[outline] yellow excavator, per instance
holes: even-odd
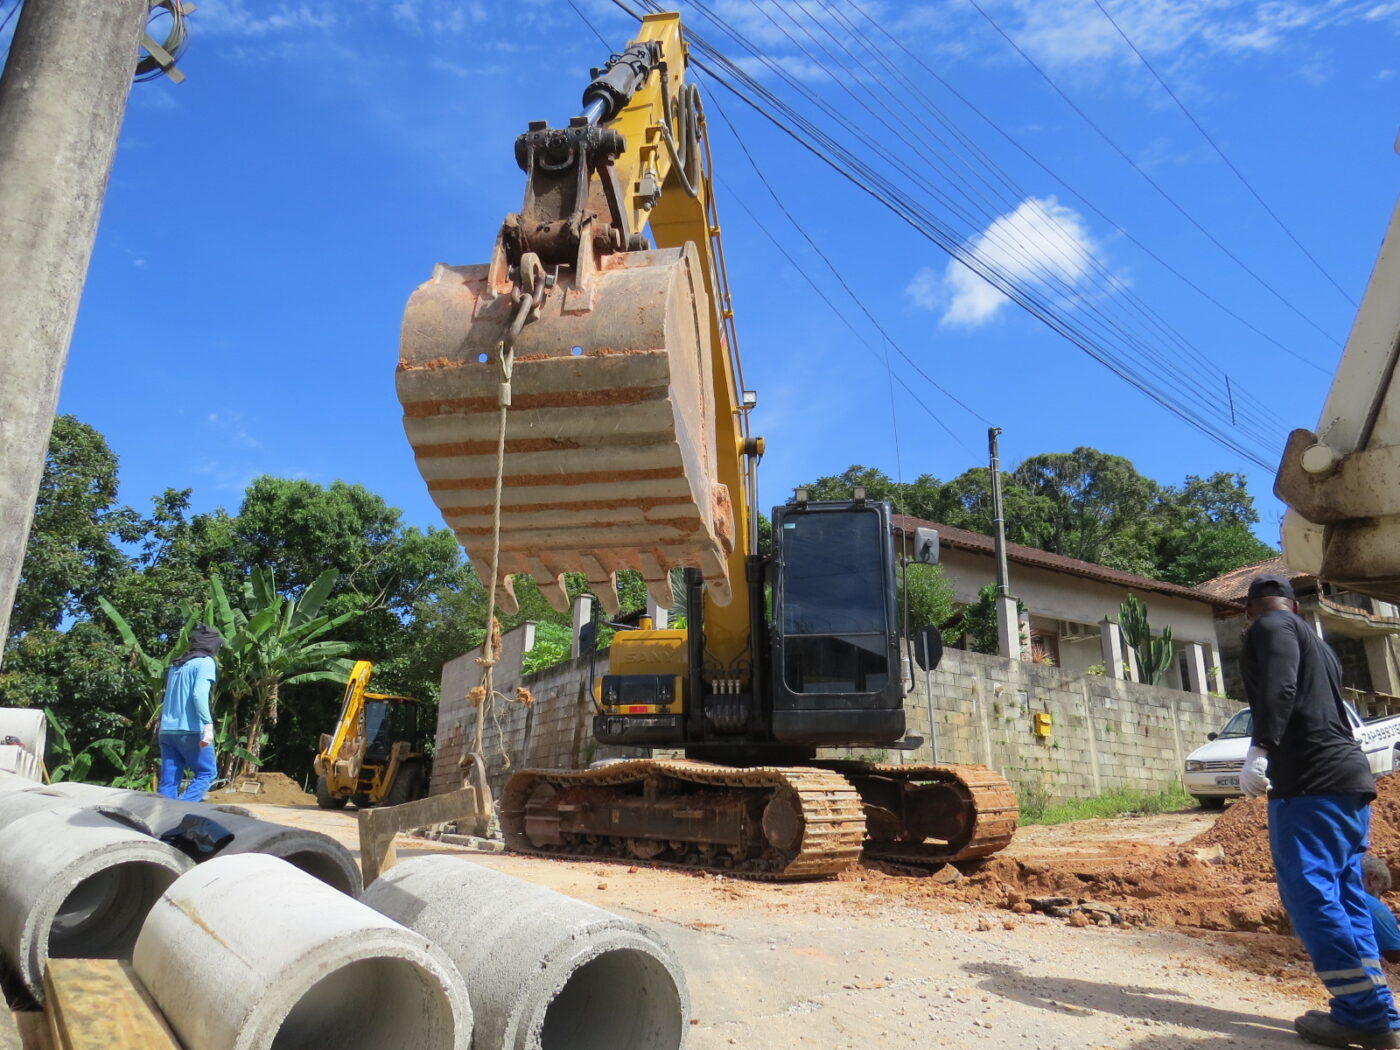
[[[312,764],[317,777],[316,796],[319,808],[342,809],[351,801],[360,809],[382,804],[395,805],[425,796],[428,784],[428,760],[422,749],[418,722],[419,702],[411,697],[367,692],[373,666],[370,661],[356,661],[348,678],[339,720],[333,733],[320,735],[320,749]]]
[[[635,569],[662,608],[672,605],[671,569],[684,570],[686,629],[619,632],[597,690],[593,735],[600,743],[682,751],[685,758],[629,760],[596,769],[516,771],[503,788],[499,818],[508,846],[516,851],[559,856],[628,858],[776,880],[831,875],[865,856],[926,868],[988,855],[1008,845],[1019,817],[1014,792],[989,767],[818,760],[818,747],[909,748],[903,706],[911,666],[902,659],[891,508],[857,490],[848,501],[814,501],[802,492],[772,512],[772,553],[759,551],[757,466],[765,445],[748,423],[757,396],[744,385],[711,179],[710,154],[699,93],[690,81],[679,15],[647,14],[636,39],[592,73],[579,114],[559,129],[534,121],[514,145],[527,184],[521,211],[506,216],[487,264],[438,267],[405,308],[397,382],[405,429],[429,492],[504,609],[513,609],[512,576],[529,573],[560,610],[568,608],[564,573],[582,571],[607,613],[617,613],[616,572]],[[915,546],[936,550],[932,535]]]

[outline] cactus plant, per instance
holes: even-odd
[[[1136,655],[1140,674],[1144,683],[1156,685],[1175,660],[1175,652],[1171,627],[1165,627],[1160,637],[1154,638],[1149,624],[1146,606],[1134,595],[1130,594],[1120,607],[1119,630],[1126,644],[1130,646]]]

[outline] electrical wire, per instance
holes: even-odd
[[[612,52],[612,46],[604,36],[588,18],[574,0],[566,0],[567,4],[592,32],[606,50],[611,54]]]
[[[1341,342],[1302,312],[1298,307],[1251,268],[1207,229],[1135,161],[1035,62],[976,0],[966,0],[1041,78],[1135,171],[1196,229],[1262,287],[1298,317],[1330,342],[1339,347]]]
[[[0,21],[0,33],[3,33],[11,20],[16,14],[22,6],[23,0],[13,0],[12,6],[6,15]]]
[[[886,206],[988,282],[1162,406],[1170,409],[1191,426],[1260,466],[1272,466],[1274,452],[1255,453],[1171,393],[1160,388],[1100,345],[1077,325],[1056,313],[1043,297],[1011,280],[965,250],[960,238],[909,203],[908,199],[857,157],[844,150],[821,129],[791,109],[692,29],[688,36],[695,50],[715,63],[711,68],[702,57],[696,62],[721,84],[808,150]]]
[[[1223,149],[1201,124],[1105,7],[1101,0],[1094,0],[1095,5],[1122,39],[1190,122],[1262,208],[1317,270],[1354,308],[1358,307],[1357,302],[1323,266],[1304,245],[1225,153]]]
[[[851,7],[918,66],[997,134],[1080,203],[1165,270],[1227,316],[1276,348],[1323,375],[1331,375],[1330,370],[1314,362],[1270,335],[1239,314],[1136,237],[1130,230],[1107,214],[1063,176],[1047,165],[1021,142],[1003,128],[876,19],[872,18],[855,0],[850,0]],[[914,82],[899,74],[895,74],[933,110],[937,111],[936,105]],[[962,135],[974,152],[983,153],[966,136]]]
[[[1144,368],[1134,359],[1153,349],[1119,323],[1103,316],[1094,302],[1069,289],[1061,296],[1034,266],[1019,275],[976,251],[965,236],[918,202],[919,195],[901,187],[865,159],[871,153],[918,186],[924,184],[921,175],[853,125],[849,118],[808,92],[803,95],[823,113],[825,124],[813,123],[691,27],[686,30],[693,64],[861,191],[868,194],[987,283],[1183,422],[1242,458],[1269,470],[1277,460],[1276,433],[1232,426],[1222,389],[1209,396],[1185,383],[1164,382],[1157,367]],[[693,0],[693,6],[796,92],[807,91],[767,56],[757,52],[702,0]],[[833,136],[841,129],[866,147],[858,152]],[[946,207],[956,207],[965,215],[960,203],[926,189]],[[641,17],[623,0],[612,2],[633,17]],[[648,10],[660,9],[656,0],[645,0]],[[1071,314],[1071,305],[1083,307]]]

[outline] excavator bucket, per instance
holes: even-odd
[[[688,243],[684,248],[622,252],[599,257],[595,266],[565,267],[539,309],[514,341],[510,402],[506,415],[500,506],[496,504],[502,342],[517,310],[499,245],[492,264],[460,267],[440,265],[409,300],[403,324],[397,386],[416,463],[445,521],[455,532],[485,582],[493,572],[502,586],[497,599],[508,612],[513,610],[512,574],[529,573],[559,610],[568,607],[562,574],[582,571],[607,611],[617,613],[616,571],[638,570],[656,601],[670,605],[670,568],[699,568],[716,602],[730,600],[725,558],[733,546],[733,514],[727,489],[716,481],[713,388],[708,301],[698,255]],[[493,522],[499,512],[500,564],[491,566]]]

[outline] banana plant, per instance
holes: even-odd
[[[313,682],[345,680],[353,664],[347,657],[354,646],[325,636],[364,613],[363,607],[333,616],[320,612],[339,578],[336,570],[327,570],[296,599],[278,593],[271,569],[258,566],[242,587],[244,609],[232,604],[218,579],[211,580],[210,612],[214,625],[226,639],[221,668],[225,689],[233,700],[231,711],[238,726],[238,701],[251,699],[242,757],[245,772],[259,763],[266,737],[264,727],[277,721],[282,687]]]
[[[48,782],[71,781],[82,782],[88,778],[96,754],[103,754],[115,767],[124,768],[125,741],[117,738],[103,738],[93,741],[75,752],[64,726],[51,709],[45,707],[44,712],[53,734],[50,740],[51,764],[46,769]]]
[[[1155,685],[1172,665],[1176,658],[1172,630],[1169,626],[1164,629],[1160,637],[1152,637],[1146,606],[1134,595],[1130,594],[1120,607],[1119,631],[1125,641],[1135,653],[1143,683]]]

